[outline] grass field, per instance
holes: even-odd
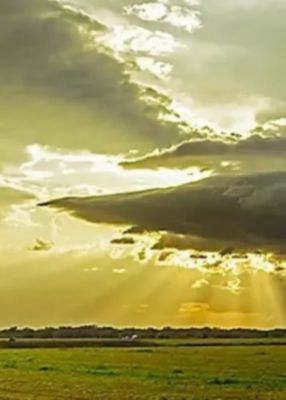
[[[134,347],[122,348],[118,347],[70,348],[48,349],[43,348],[27,349],[0,349],[0,400],[42,400],[49,399],[62,400],[171,400],[253,400],[286,400],[286,346],[272,346],[267,344],[263,346],[252,345],[242,346],[174,347],[170,346],[154,347]]]

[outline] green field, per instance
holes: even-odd
[[[249,346],[173,347],[169,346],[155,347],[70,348],[48,349],[41,348],[31,349],[0,349],[0,400],[20,399],[29,400],[60,399],[75,400],[145,400],[149,399],[160,400],[242,400],[271,400],[286,400],[286,346],[272,346],[267,344],[263,346]]]

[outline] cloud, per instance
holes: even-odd
[[[73,215],[94,223],[106,223],[124,225],[137,225],[148,231],[164,231],[193,236],[209,241],[210,245],[219,241],[220,245],[251,249],[260,247],[265,248],[273,248],[285,251],[286,223],[285,205],[286,196],[285,171],[276,173],[245,175],[234,177],[213,177],[197,183],[184,185],[174,188],[97,197],[79,198],[74,197],[55,200],[41,205],[50,206],[69,211]]]
[[[187,44],[188,52],[183,52],[173,57],[174,69],[173,75],[174,79],[171,84],[173,91],[177,93],[179,99],[185,98],[185,105],[196,112],[197,116],[224,130],[246,131],[253,128],[257,123],[263,123],[270,119],[285,117],[285,106],[286,102],[285,91],[281,82],[285,68],[284,45],[284,38],[286,33],[285,20],[286,11],[285,2],[280,0],[268,1],[233,0],[227,1],[203,0],[199,7],[202,23],[201,29],[196,30],[190,35],[181,33],[182,41]]]
[[[153,250],[174,249],[181,251],[192,249],[195,249],[200,251],[209,250],[216,250],[224,246],[224,242],[217,238],[213,238],[212,242],[205,238],[193,235],[187,234],[179,234],[167,232],[161,235],[157,242],[153,245]],[[202,253],[194,255],[193,257],[206,261],[207,256]]]
[[[7,213],[11,207],[28,201],[34,199],[34,197],[28,193],[18,190],[11,188],[4,187],[0,187],[0,218],[6,215]]]
[[[285,93],[280,84],[280,77],[285,66],[283,56],[283,38],[285,34],[285,26],[284,22],[286,7],[281,1],[250,2],[248,7],[242,7],[242,1],[219,2],[212,0],[207,0],[201,3],[202,12],[204,16],[204,28],[196,33],[196,38],[202,46],[202,52],[207,46],[211,50],[209,63],[204,66],[199,83],[203,85],[203,79],[206,79],[203,87],[207,89],[207,85],[215,85],[214,79],[221,88],[220,92],[212,91],[213,101],[218,96],[224,96],[228,93],[230,97],[247,95],[247,93],[272,99],[277,102],[281,101],[285,102]],[[207,73],[206,68],[212,71],[212,75]],[[260,65],[259,72],[256,66]],[[244,80],[243,88],[241,85]],[[238,90],[239,85],[242,89]]]
[[[165,56],[174,52],[175,49],[181,46],[179,44],[171,34],[159,31],[153,31],[137,26],[130,25],[130,26],[116,26],[113,29],[101,38],[104,44],[111,48],[118,57],[135,54],[141,55],[160,56]]]
[[[1,239],[0,246],[1,247],[6,244],[14,246],[17,241],[16,237],[19,235],[21,228],[26,227],[30,228],[33,224],[30,215],[29,210],[36,205],[36,198],[31,194],[21,190],[17,188],[9,187],[4,186],[0,185],[0,235]],[[15,229],[16,233],[10,236],[11,230]],[[2,181],[1,184],[5,184]]]
[[[196,281],[192,284],[192,288],[195,289],[200,289],[204,287],[209,285],[209,282],[205,279],[201,279]]]
[[[172,65],[161,61],[156,61],[154,58],[150,57],[136,57],[136,62],[141,71],[148,71],[158,78],[160,79],[167,80],[169,79],[169,76],[173,69]]]
[[[17,167],[6,168],[0,176],[0,185],[33,194],[39,201],[66,196],[87,196],[101,194],[107,194],[179,185],[187,182],[196,181],[210,175],[210,171],[202,171],[198,168],[189,169],[185,171],[172,169],[152,170],[124,170],[120,165],[121,160],[127,159],[122,155],[116,156],[92,153],[88,151],[73,151],[56,150],[45,146],[31,145],[26,148],[27,160]]]
[[[9,0],[0,4],[0,106],[2,110],[0,152],[2,162],[9,163],[24,156],[21,152],[25,146],[34,143],[72,149],[82,149],[113,154],[128,151],[133,148],[143,151],[168,143],[174,143],[178,137],[178,131],[175,125],[161,122],[157,118],[163,106],[157,102],[147,106],[143,99],[144,89],[133,82],[127,72],[128,61],[119,63],[112,53],[108,55],[99,39],[108,29],[82,10],[70,7],[64,7],[55,1],[41,0],[31,0],[27,1]],[[142,46],[149,44],[143,37],[141,41]]]
[[[206,303],[200,303],[193,302],[189,303],[184,303],[180,306],[179,311],[179,313],[186,314],[199,313],[206,312],[210,309],[210,305]]]
[[[136,243],[135,239],[132,237],[128,236],[124,236],[120,238],[116,238],[111,241],[112,244],[121,245],[132,245]]]
[[[230,140],[226,141],[218,140],[206,139],[185,141],[180,144],[161,151],[156,151],[148,155],[132,160],[124,161],[121,165],[125,168],[136,169],[134,168],[142,169],[146,168],[151,169],[159,169],[163,167],[174,168],[187,168],[197,166],[208,168],[220,169],[233,171],[233,169],[247,171],[265,171],[281,169],[286,167],[285,159],[286,143],[286,136],[272,136],[264,137],[257,133],[255,133],[247,139],[241,140]]]
[[[183,29],[190,33],[197,29],[201,28],[200,12],[192,6],[197,5],[193,3],[184,2],[184,4],[177,4],[181,2],[176,2],[176,4],[169,4],[169,0],[162,2],[162,1],[142,3],[126,7],[125,10],[128,15],[134,15],[140,19],[144,21],[154,22],[158,22],[162,24],[168,24],[177,28]]]
[[[10,188],[0,186],[0,201],[1,205],[8,205],[17,203],[33,199],[33,196],[23,191],[18,190]]]
[[[32,143],[70,149],[88,149],[97,153],[116,154],[135,148],[142,154],[157,148],[165,148],[181,140],[179,134],[183,127],[190,135],[197,135],[196,130],[192,130],[182,122],[171,117],[172,98],[160,96],[157,90],[139,87],[127,72],[134,69],[148,70],[158,76],[169,77],[170,71],[174,70],[173,80],[168,88],[168,94],[184,98],[188,81],[191,89],[188,94],[200,103],[201,97],[209,99],[215,93],[216,101],[220,95],[225,99],[225,90],[234,87],[221,78],[221,69],[227,78],[232,72],[232,64],[226,73],[219,57],[233,50],[221,39],[228,40],[229,32],[219,33],[224,26],[220,18],[230,13],[233,19],[233,10],[223,8],[223,15],[210,11],[202,5],[206,20],[203,28],[191,34],[192,43],[184,40],[177,31],[168,30],[169,24],[159,24],[167,28],[162,31],[152,25],[130,23],[131,16],[124,16],[109,28],[96,20],[102,15],[95,6],[91,13],[75,7],[64,7],[55,1],[35,0],[25,2],[10,0],[8,5],[2,2],[0,6],[1,23],[0,28],[0,105],[2,112],[0,147],[1,162],[7,164],[24,157],[23,148]],[[107,42],[102,38],[111,37],[123,48],[124,56],[120,62],[116,60],[116,50],[112,46],[108,55],[106,51]],[[209,63],[204,57],[204,51],[208,52],[211,39],[215,42],[213,46],[222,46],[222,51],[208,53],[214,67],[205,69]],[[175,55],[171,53],[177,45],[190,50],[193,55],[192,63],[185,63],[186,50]],[[109,8],[117,14],[121,12],[124,4],[119,3]],[[271,80],[271,87],[282,88],[276,82],[278,74]],[[168,54],[165,59],[157,58],[162,49]],[[222,86],[213,90],[213,78]],[[183,85],[184,91],[176,90],[175,83]],[[113,29],[121,29],[120,34],[112,35]],[[266,98],[272,97],[265,92],[258,95]],[[285,109],[283,99],[279,102],[281,110]],[[179,9],[184,9],[184,2],[178,2]],[[99,2],[99,7],[103,7],[105,2]],[[156,57],[149,54],[156,50]],[[254,11],[244,9],[242,13]],[[264,79],[259,83],[263,84],[268,80]],[[152,96],[153,101],[145,101]],[[284,64],[275,62],[275,66]],[[273,78],[272,69],[268,68]],[[185,108],[191,109],[188,103]]]
[[[52,246],[53,248],[53,243],[52,243],[49,241],[44,240],[40,238],[36,239],[34,244],[33,245],[31,249],[34,251],[41,252],[45,252],[51,250]]]

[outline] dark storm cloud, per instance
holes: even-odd
[[[209,239],[196,236],[192,236],[188,234],[179,234],[167,232],[167,233],[162,234],[158,241],[157,241],[153,247],[153,250],[175,249],[182,251],[184,250],[195,249],[199,251],[215,251],[222,248],[225,244],[225,241],[213,238],[212,242]],[[199,252],[197,255],[198,258],[204,259],[207,257]]]
[[[43,204],[69,211],[74,215],[85,220],[96,223],[126,224],[137,225],[148,231],[166,231],[178,234],[194,236],[210,242],[210,247],[218,241],[220,250],[222,245],[243,248],[275,248],[284,249],[286,236],[286,213],[285,209],[286,193],[286,172],[279,172],[275,173],[250,175],[243,175],[236,177],[220,177],[210,178],[198,183],[183,185],[179,187],[107,196],[82,198],[64,198]]]
[[[132,237],[128,236],[124,236],[122,237],[113,239],[111,242],[112,244],[121,245],[132,245],[136,243],[135,239]]]
[[[44,239],[39,238],[35,240],[35,242],[31,248],[31,250],[38,252],[44,252],[48,251],[53,247],[53,243],[49,241],[44,240]]]
[[[1,126],[3,134],[8,135],[11,141],[24,144],[35,143],[80,149],[85,148],[99,152],[115,152],[128,151],[133,147],[143,150],[175,141],[178,133],[174,125],[162,124],[156,119],[161,107],[160,103],[152,108],[139,99],[139,87],[131,82],[125,72],[125,66],[118,63],[114,58],[103,53],[96,44],[96,38],[105,28],[83,12],[62,8],[56,1],[42,0],[10,0],[0,2],[0,85],[1,107],[4,112]]]
[[[216,168],[224,161],[242,163],[241,168],[251,170],[264,170],[286,167],[285,155],[286,149],[286,138],[282,136],[265,138],[257,134],[255,134],[248,139],[237,142],[225,142],[218,140],[197,140],[187,141],[155,154],[151,154],[140,158],[122,163],[122,166],[126,168],[148,168],[155,169],[163,167],[184,168],[198,165],[211,168]]]

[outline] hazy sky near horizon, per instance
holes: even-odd
[[[286,211],[286,91],[284,79],[285,64],[286,4],[283,0],[30,0],[0,0],[0,326],[34,326],[90,323],[123,326],[174,326],[269,327],[286,326]]]

